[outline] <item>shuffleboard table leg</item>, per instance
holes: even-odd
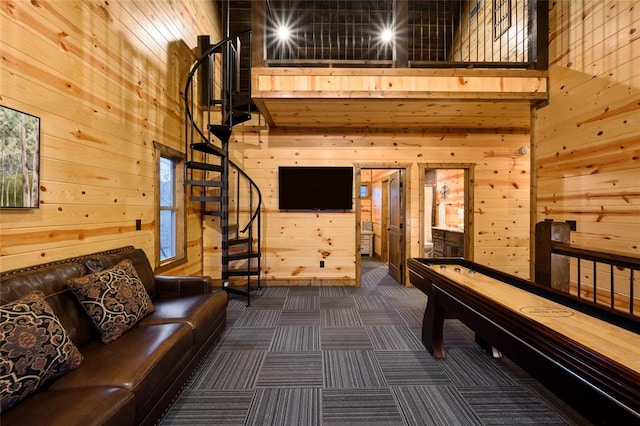
[[[427,350],[437,359],[445,358],[445,355],[443,345],[443,326],[445,317],[445,313],[443,308],[437,305],[435,295],[433,292],[428,295],[428,300],[424,316],[422,328],[422,341]]]

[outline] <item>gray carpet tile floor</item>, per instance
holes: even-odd
[[[346,425],[513,425],[517,424],[546,425],[585,425],[589,423],[507,358],[494,359],[475,343],[473,332],[457,320],[445,320],[446,359],[436,361],[424,348],[420,340],[422,319],[427,299],[418,289],[402,287],[388,275],[386,266],[374,258],[363,258],[362,284],[360,288],[336,287],[272,287],[256,291],[248,308],[244,299],[231,297],[227,312],[228,328],[205,359],[163,420],[162,425]]]

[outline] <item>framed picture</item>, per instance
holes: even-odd
[[[40,152],[40,118],[0,105],[0,208],[39,208],[39,174]]]
[[[511,24],[511,0],[493,0],[493,30],[494,40],[498,39],[510,28]]]

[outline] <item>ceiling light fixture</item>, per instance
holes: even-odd
[[[288,40],[290,36],[290,32],[289,28],[283,25],[282,25],[278,27],[277,31],[277,35],[280,40],[285,41],[283,40]]]
[[[388,43],[392,41],[394,36],[392,29],[386,28],[382,31],[381,37],[382,41],[386,43]]]

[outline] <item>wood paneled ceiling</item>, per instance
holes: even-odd
[[[252,97],[271,128],[343,128],[382,131],[444,129],[513,132],[529,132],[531,105],[546,101],[547,95],[547,77],[544,71],[434,69],[362,69],[272,68],[253,68]]]

